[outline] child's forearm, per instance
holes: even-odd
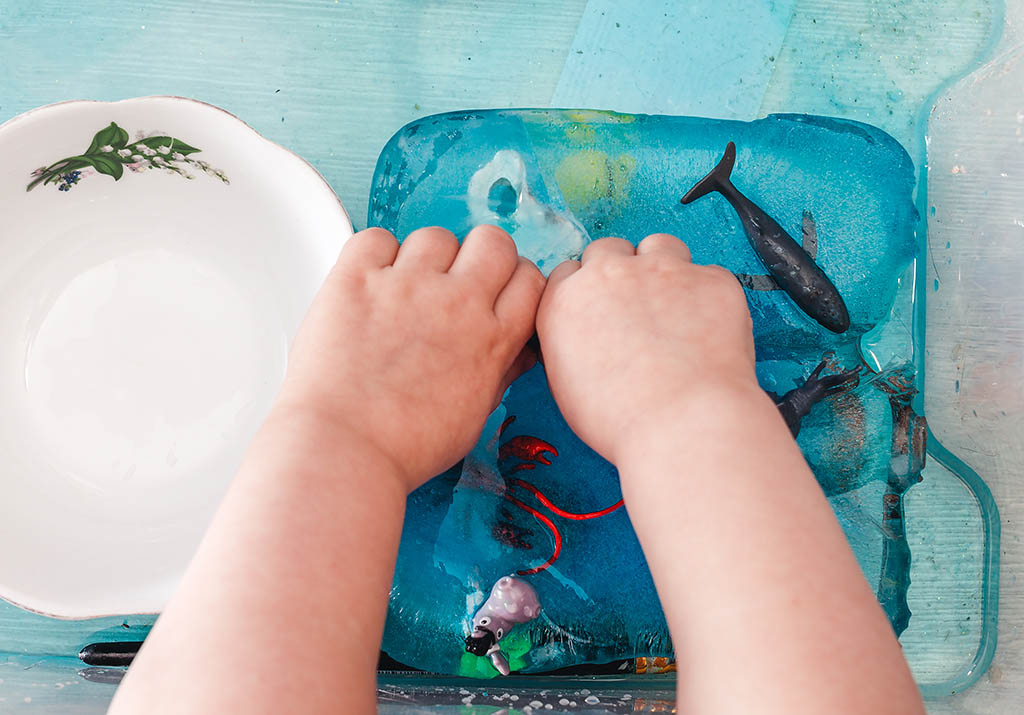
[[[172,602],[161,617],[118,692],[111,713],[218,713],[237,712],[370,713],[375,711],[375,670],[406,496],[405,489],[388,460],[336,427],[278,408],[261,430]]]
[[[730,394],[722,392],[693,396],[652,434],[632,436],[632,446],[619,463],[627,506],[652,572],[671,630],[680,666],[679,706],[681,712],[902,713],[922,712],[919,696],[889,624],[861,572],[821,490],[771,402],[758,390],[745,388]]]
[[[114,713],[375,712],[375,672],[407,493],[451,466],[472,448],[490,411],[511,380],[530,365],[524,347],[531,334],[545,280],[535,265],[519,257],[513,240],[497,226],[479,226],[463,239],[437,227],[411,231],[402,243],[382,228],[369,228],[348,239],[291,345],[288,370],[274,410],[250,449],[181,584],[132,667],[111,708]]]

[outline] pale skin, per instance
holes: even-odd
[[[399,243],[383,229],[367,229],[349,240],[295,339],[285,384],[176,592],[116,694],[110,713],[374,713],[375,668],[407,493],[467,454],[507,385],[534,361],[526,341],[537,330],[553,395],[574,432],[619,468],[625,502],[658,588],[679,660],[679,711],[697,713],[921,713],[924,709],[896,639],[787,427],[755,380],[751,323],[741,287],[726,270],[693,265],[683,241],[664,234],[651,235],[636,247],[618,238],[590,243],[580,262],[563,263],[546,282],[500,229],[478,226],[462,243],[444,229],[422,228]]]

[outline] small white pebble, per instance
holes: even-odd
[[[514,702],[519,700],[519,696],[515,694],[512,694],[509,696],[509,700]]]
[[[472,695],[462,698],[461,702],[465,705],[467,705],[467,706],[471,704],[474,698]]]
[[[553,705],[551,704],[547,704],[543,707],[547,710],[551,710],[553,709]]]
[[[591,694],[591,690],[584,688],[579,691],[580,694],[586,696]]]
[[[564,706],[569,705],[570,701],[566,698],[562,698],[558,701],[560,705]]]
[[[627,694],[622,695],[621,698],[623,700],[630,700],[632,699],[632,695],[627,693]]]
[[[543,703],[539,700],[535,700],[530,702],[529,706],[532,708],[539,709],[543,707]]]
[[[464,696],[470,694],[470,691],[469,691],[464,688],[459,689],[459,694]]]
[[[599,698],[593,695],[588,695],[585,700],[585,704],[586,703],[590,705],[594,705],[599,704],[600,701]]]

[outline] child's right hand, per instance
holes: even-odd
[[[756,382],[751,319],[741,286],[724,268],[693,266],[686,245],[670,235],[649,235],[637,248],[622,239],[603,239],[588,245],[580,263],[563,263],[550,275],[536,322],[549,384],[567,422],[579,436],[618,468],[627,509],[663,607],[680,667],[678,711],[709,713],[925,713],[891,626],[855,558],[821,488],[777,410]]]
[[[686,404],[700,403],[703,395],[716,402],[728,395],[739,395],[741,399],[765,399],[756,383],[751,319],[742,289],[733,275],[721,267],[693,265],[687,245],[669,234],[652,234],[635,247],[621,238],[603,238],[587,246],[580,262],[566,261],[552,272],[539,309],[537,327],[550,388],[568,424],[589,445],[614,464],[621,455],[622,445],[643,442],[663,418],[671,417]]]

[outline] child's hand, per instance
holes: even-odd
[[[636,247],[621,238],[605,238],[588,245],[580,262],[565,262],[552,272],[538,313],[537,325],[549,385],[568,423],[586,443],[614,463],[621,445],[639,442],[685,401],[697,394],[756,389],[751,319],[742,289],[732,274],[718,266],[694,266],[685,243],[668,234],[653,234]]]
[[[294,344],[277,409],[296,410],[333,430],[344,430],[377,450],[398,469],[409,490],[450,467],[472,449],[485,421],[512,379],[531,365],[535,357],[523,347],[533,332],[537,306],[546,282],[534,264],[518,256],[513,240],[498,227],[481,226],[471,230],[461,247],[452,232],[439,228],[425,228],[412,232],[401,246],[389,232],[375,227],[358,233],[348,241],[304,321]]]

